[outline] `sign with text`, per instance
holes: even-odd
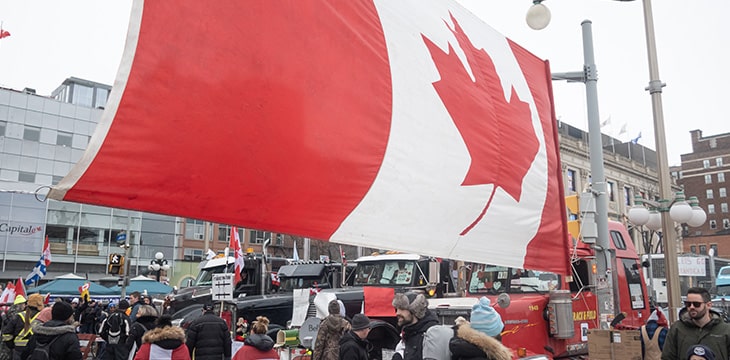
[[[224,274],[213,274],[212,281],[212,297],[213,301],[233,301],[233,284],[234,274],[230,273],[226,273]]]
[[[679,276],[706,276],[706,257],[688,257],[678,257],[678,270]]]

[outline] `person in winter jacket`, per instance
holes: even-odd
[[[142,339],[143,343],[139,350],[135,355],[134,360],[163,360],[167,359],[174,360],[190,360],[189,350],[185,344],[185,334],[181,327],[172,327],[171,317],[168,315],[163,315],[157,319],[156,327],[145,333]]]
[[[372,348],[371,344],[368,342],[367,337],[370,331],[370,321],[368,317],[363,314],[355,314],[352,319],[351,330],[345,333],[341,338],[339,342],[339,360],[369,360],[369,354]]]
[[[86,305],[82,311],[79,319],[80,327],[80,333],[92,334],[96,334],[96,326],[101,316],[101,308],[97,304],[95,300],[91,299],[89,302],[85,302]]]
[[[218,360],[222,359],[227,360],[231,360],[231,346],[232,342],[230,333],[227,325],[225,321],[214,313],[212,303],[207,303],[203,305],[203,315],[194,320],[188,328],[186,333],[187,339],[186,344],[190,352],[190,355],[197,360]]]
[[[244,341],[244,345],[238,350],[232,360],[266,360],[279,359],[278,353],[273,349],[274,341],[267,335],[269,320],[263,316],[258,316],[251,326],[251,333]]]
[[[436,315],[427,309],[428,303],[423,294],[419,294],[412,292],[404,294],[396,294],[392,302],[393,306],[396,310],[396,314],[398,326],[401,327],[401,344],[395,349],[397,350],[392,359],[397,360],[403,359],[406,360],[423,359],[423,345],[424,337],[428,329],[433,326],[440,324]]]
[[[25,310],[20,312],[11,320],[9,332],[7,334],[12,336],[13,359],[19,360],[28,343],[30,338],[33,334],[33,329],[31,325],[43,308],[43,296],[39,294],[31,294],[27,300]],[[6,341],[6,333],[4,328],[3,335],[3,340]]]
[[[647,360],[660,360],[667,333],[668,333],[668,322],[662,310],[657,308],[651,314],[647,320],[647,323],[641,327],[640,331],[642,348],[642,359]]]
[[[724,322],[719,314],[712,309],[711,297],[707,289],[697,287],[693,287],[688,289],[684,308],[679,312],[679,320],[672,324],[667,335],[661,357],[662,360],[676,360],[687,354],[689,347],[698,344],[704,345],[711,349],[719,359],[728,359],[730,355],[730,324]]]
[[[122,299],[119,303],[117,310],[113,312],[102,322],[100,330],[100,335],[104,341],[104,347],[100,351],[99,358],[103,360],[125,360],[129,358],[130,347],[129,349],[126,344],[132,324],[125,311],[129,308],[129,304],[127,300]],[[119,323],[119,333],[118,337],[110,337],[111,325],[110,320]]]
[[[316,338],[312,360],[334,360],[338,359],[340,355],[339,346],[339,342],[341,338],[346,332],[350,330],[350,324],[340,313],[340,308],[338,300],[332,300],[328,305],[328,311],[329,315],[320,323],[319,329]]]
[[[130,352],[136,352],[141,347],[143,335],[150,330],[156,327],[156,322],[158,317],[158,313],[156,309],[149,305],[142,305],[138,307],[136,322],[132,322],[127,339],[125,343]]]
[[[504,327],[501,317],[490,304],[490,299],[483,297],[472,307],[471,318],[471,322],[467,321],[463,317],[456,318],[456,326],[454,326],[454,335],[449,342],[449,349],[452,355],[452,360],[472,359],[475,360],[510,360],[512,357],[512,352],[500,343],[501,333]]]
[[[71,305],[64,301],[54,303],[51,311],[52,315],[51,320],[47,321],[41,326],[37,327],[35,333],[31,337],[25,349],[20,358],[25,359],[31,355],[36,347],[50,344],[48,352],[51,360],[82,360],[82,354],[80,347],[79,340],[75,332],[75,330],[78,325],[74,320],[74,310]]]
[[[688,351],[687,355],[686,360],[715,360],[715,355],[711,349],[703,345],[693,345]]]

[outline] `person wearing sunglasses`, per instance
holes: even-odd
[[[703,345],[711,349],[718,359],[729,359],[730,353],[730,324],[724,322],[719,312],[712,308],[711,298],[707,288],[693,287],[688,289],[684,306],[679,313],[679,320],[672,324],[666,337],[662,353],[661,360],[675,360],[685,357],[691,347],[698,344]]]

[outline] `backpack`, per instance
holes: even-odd
[[[112,344],[117,344],[122,343],[126,341],[127,329],[128,322],[124,318],[120,313],[116,312],[110,315],[106,320],[102,328],[102,332],[101,336],[107,343]]]
[[[56,340],[63,335],[59,335],[54,338],[47,344],[36,343],[36,346],[29,357],[26,359],[31,360],[50,360],[50,347]]]

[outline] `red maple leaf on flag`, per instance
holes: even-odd
[[[468,233],[483,217],[490,205],[498,186],[519,202],[521,195],[523,180],[539,149],[539,142],[533,128],[529,104],[520,100],[513,86],[508,102],[505,98],[500,79],[491,57],[482,49],[475,48],[452,14],[454,28],[448,27],[456,38],[465,56],[474,78],[472,79],[451,45],[447,54],[427,38],[422,35],[442,79],[432,84],[441,98],[463,139],[471,157],[470,167],[462,183],[463,186],[486,184],[494,184],[491,194],[480,215],[467,227],[462,231],[461,235]]]

